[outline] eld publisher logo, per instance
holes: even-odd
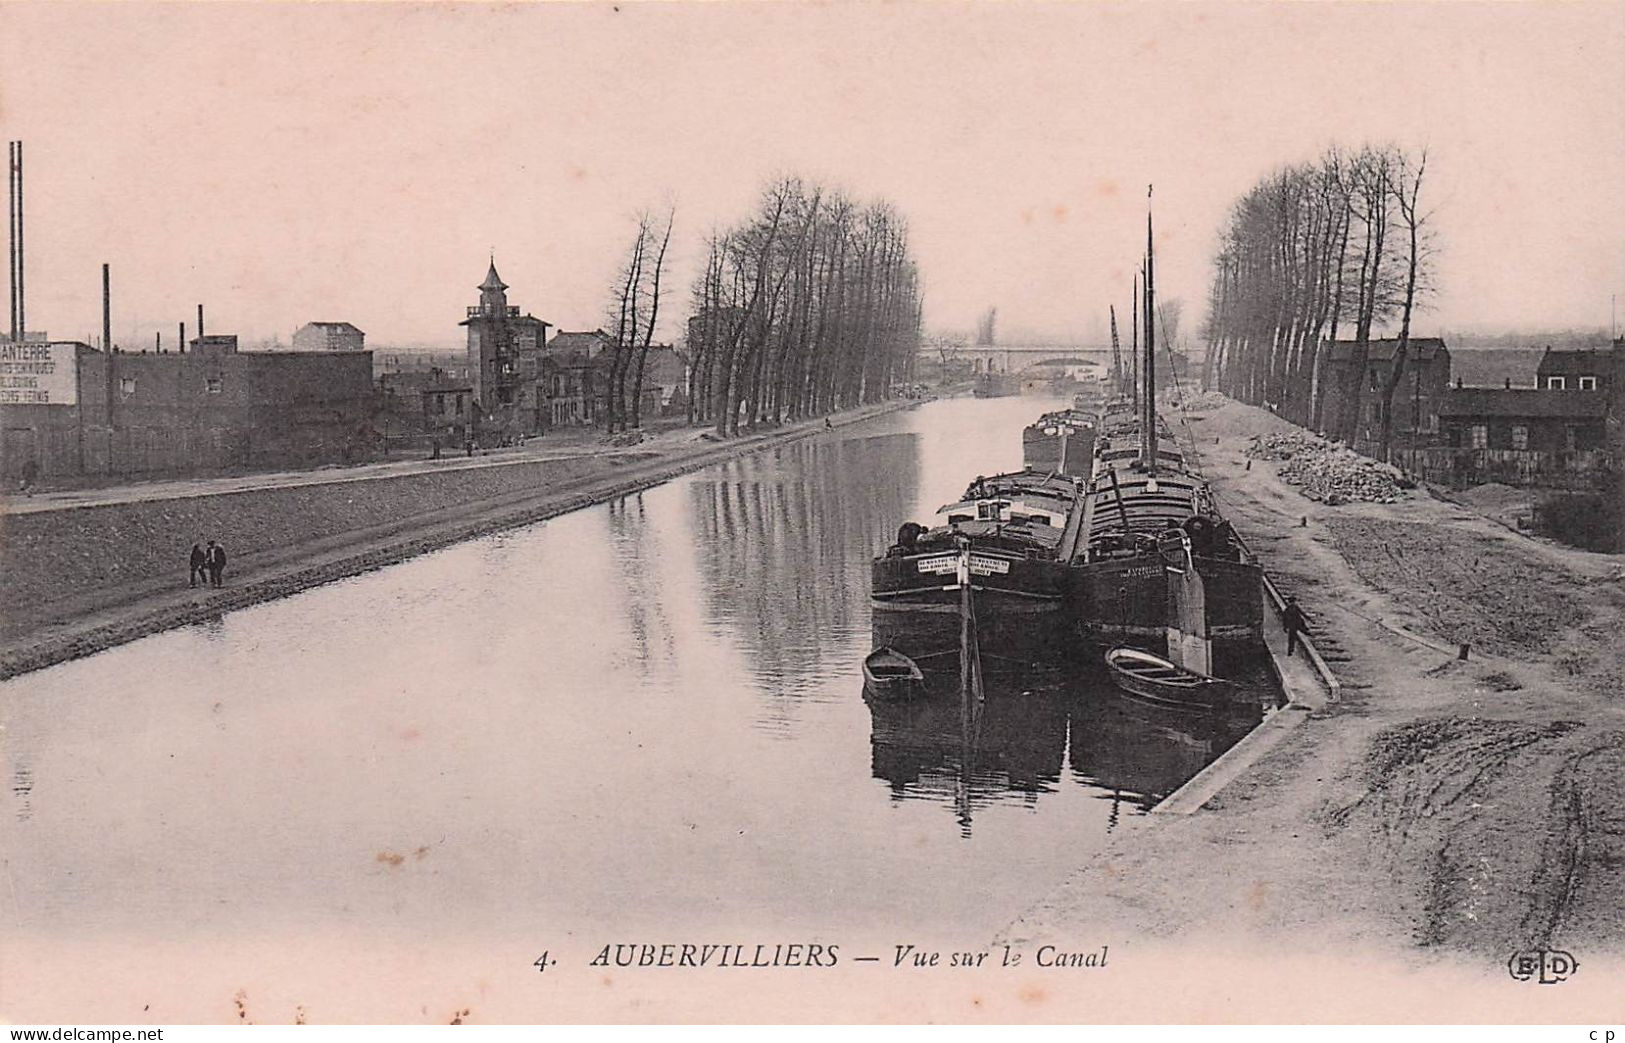
[[[1572,955],[1563,951],[1542,949],[1513,954],[1507,963],[1511,978],[1520,981],[1536,980],[1539,984],[1555,984],[1563,982],[1577,971],[1578,963]]]

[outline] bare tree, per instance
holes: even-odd
[[[1401,323],[1394,355],[1382,388],[1379,417],[1381,430],[1380,445],[1383,459],[1388,459],[1392,448],[1394,396],[1403,374],[1409,351],[1412,320],[1419,294],[1427,285],[1426,261],[1430,253],[1429,233],[1427,227],[1429,216],[1420,211],[1419,204],[1428,158],[1427,148],[1423,148],[1413,161],[1404,153],[1395,154],[1391,191],[1406,238],[1406,274],[1401,309]]]
[[[641,428],[641,407],[646,360],[659,315],[662,279],[667,251],[675,218],[675,208],[668,208],[665,225],[656,253],[653,268],[648,270],[649,288],[645,298],[648,303],[648,315],[642,320],[642,340],[637,346],[637,357],[631,402],[631,427]],[[640,239],[653,239],[649,218],[646,212],[640,219]],[[639,269],[643,275],[640,250]]]
[[[640,298],[643,286],[643,260],[649,237],[648,220],[646,214],[640,215],[635,239],[617,282],[617,290],[612,306],[614,313],[610,363],[607,374],[605,421],[607,430],[612,433],[626,429],[625,377],[637,341],[641,310]]]

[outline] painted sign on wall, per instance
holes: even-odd
[[[77,405],[77,346],[71,342],[48,343],[31,342],[15,343],[0,343],[0,405]]]

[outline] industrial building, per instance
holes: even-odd
[[[295,331],[292,337],[292,347],[298,351],[340,350],[351,351],[363,350],[365,346],[365,333],[350,322],[309,322]]]
[[[369,458],[377,441],[370,352],[239,351],[235,335],[195,337],[188,352],[106,352],[77,341],[0,342],[0,472],[13,481],[20,477],[134,476],[313,465]]]

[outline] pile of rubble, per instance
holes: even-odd
[[[1331,448],[1331,443],[1307,431],[1291,431],[1254,436],[1251,444],[1245,451],[1247,456],[1255,459],[1286,460],[1306,451],[1321,451]]]
[[[1299,487],[1306,497],[1331,505],[1354,502],[1392,503],[1401,498],[1405,490],[1414,486],[1394,468],[1356,453],[1339,444],[1329,442],[1307,432],[1286,432],[1255,437],[1247,452],[1249,457],[1286,461],[1277,473],[1285,482]]]
[[[1204,412],[1218,409],[1225,405],[1229,400],[1225,395],[1216,391],[1204,391],[1184,396],[1181,406],[1185,412]]]

